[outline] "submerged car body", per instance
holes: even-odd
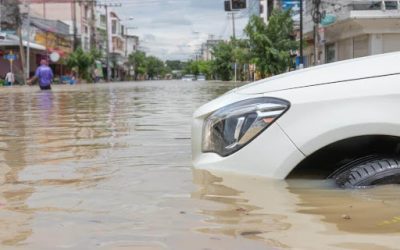
[[[306,169],[319,174],[323,172],[325,177],[338,170],[339,162],[370,155],[385,155],[398,153],[400,140],[400,53],[390,53],[327,64],[287,73],[249,84],[231,91],[199,108],[194,114],[192,130],[192,141],[193,163],[195,168],[223,170],[282,179],[297,171]],[[323,166],[325,162],[333,163],[328,167]]]

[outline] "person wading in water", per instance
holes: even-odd
[[[39,85],[41,90],[49,90],[51,89],[51,85],[54,76],[52,70],[48,65],[46,60],[42,59],[40,63],[41,64],[37,69],[35,73],[35,76],[29,81],[27,82],[30,84],[35,80],[37,79],[39,81]]]

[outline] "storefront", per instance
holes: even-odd
[[[22,82],[22,77],[24,77],[22,70],[20,57],[19,52],[20,54],[19,40],[16,36],[12,35],[5,35],[4,39],[0,40],[0,77],[4,78],[5,74],[11,70],[11,67],[13,72],[16,76],[18,82]],[[29,46],[30,58],[35,58],[40,55],[42,55],[45,51],[45,47],[39,44],[30,42],[29,45],[27,41],[23,41],[23,45],[25,50],[25,55],[28,51],[27,47]],[[30,60],[30,76],[34,73],[36,65],[35,60]],[[10,54],[15,54],[15,60],[11,61],[6,59],[6,55]]]

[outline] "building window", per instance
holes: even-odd
[[[330,44],[326,45],[326,63],[334,62],[335,60],[335,52],[336,54],[335,44]]]
[[[367,35],[363,35],[361,36],[355,37],[353,40],[353,58],[363,57],[368,55],[369,53],[369,36]]]
[[[85,5],[84,8],[84,19],[86,19],[87,21],[88,17],[88,13],[89,9],[88,11],[88,6]]]
[[[112,34],[117,34],[117,24],[116,20],[112,20]]]
[[[90,38],[86,37],[84,39],[84,50],[87,50],[85,51],[89,50],[89,39]]]
[[[107,25],[106,24],[106,15],[100,15],[100,24],[103,26]]]

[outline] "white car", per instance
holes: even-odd
[[[184,75],[181,80],[184,81],[194,81],[196,79],[194,75],[190,74],[186,74],[188,75]]]
[[[196,79],[199,81],[206,81],[206,76],[204,75],[198,75]]]
[[[230,171],[244,174],[264,176],[279,179],[294,177],[333,178],[340,187],[357,187],[381,184],[400,183],[400,53],[385,54],[338,62],[287,73],[249,84],[231,91],[199,108],[194,114],[192,130],[192,150],[194,167],[204,169]]]

